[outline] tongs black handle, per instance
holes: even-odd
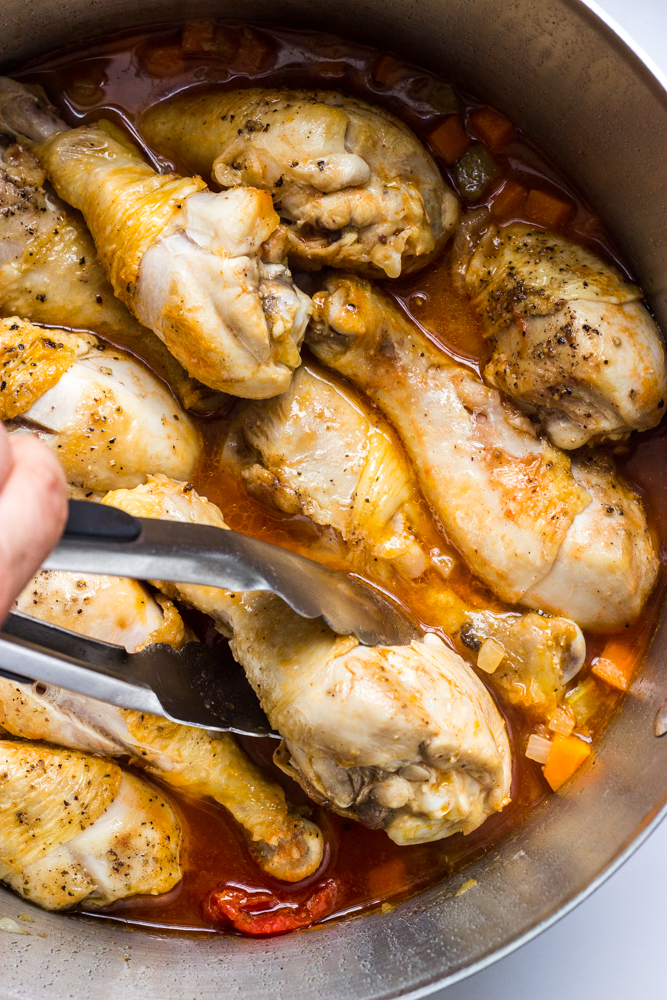
[[[68,504],[68,517],[62,538],[85,538],[124,542],[131,542],[138,538],[141,533],[141,523],[139,519],[117,508],[103,504],[82,501],[70,500]]]

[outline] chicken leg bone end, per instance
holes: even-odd
[[[299,349],[310,314],[310,299],[297,289],[284,262],[270,264],[262,259],[263,244],[275,231],[279,222],[268,193],[256,189],[242,188],[217,194],[207,191],[194,193],[185,200],[182,212],[144,254],[140,266],[137,305],[138,319],[154,330],[190,375],[212,388],[247,398],[268,398],[288,389],[293,370],[300,362]]]
[[[41,96],[33,90],[7,77],[0,77],[0,132],[8,135],[14,139],[23,137],[31,142],[37,142],[56,132],[69,128],[49,103],[45,95]]]

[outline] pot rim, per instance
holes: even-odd
[[[667,802],[636,836],[619,856],[584,889],[576,896],[550,916],[503,947],[492,952],[477,962],[429,985],[408,993],[397,995],[392,1000],[418,1000],[430,996],[438,990],[451,986],[484,970],[516,951],[549,929],[575,909],[621,868],[659,826],[667,816]]]

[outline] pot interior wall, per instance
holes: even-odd
[[[124,1000],[232,1000],[366,1000],[401,996],[459,976],[547,922],[611,868],[654,818],[667,798],[667,743],[651,736],[655,709],[667,693],[667,679],[661,679],[667,630],[664,620],[622,712],[607,730],[590,762],[564,796],[553,796],[526,824],[455,878],[401,904],[390,913],[330,923],[313,930],[264,941],[228,938],[191,939],[125,932],[116,925],[43,913],[5,892],[0,893],[0,916],[31,912],[30,936],[0,934],[1,997],[28,1000],[123,996]],[[262,0],[190,0],[186,17],[232,18],[328,31],[392,50],[457,80],[517,120],[576,182],[602,216],[645,289],[663,328],[667,329],[667,95],[645,67],[603,23],[575,0],[339,0],[283,0],[279,19]],[[0,57],[5,72],[42,53],[112,31],[183,18],[183,5],[170,0],[3,0],[0,16]],[[455,890],[470,877],[479,884],[459,897]]]

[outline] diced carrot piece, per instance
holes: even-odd
[[[492,152],[498,152],[516,138],[516,130],[511,121],[504,115],[490,107],[482,107],[474,110],[469,117],[469,124],[476,135],[489,147]]]
[[[183,28],[182,43],[183,53],[190,55],[206,55],[230,62],[239,49],[239,38],[238,31],[225,25],[216,25],[214,21],[188,22]]]
[[[637,666],[637,651],[628,644],[622,636],[609,638],[603,650],[602,656],[595,660],[592,667],[592,672],[607,683],[621,691],[627,691]]]
[[[391,86],[397,83],[405,76],[406,68],[405,64],[393,56],[386,54],[382,54],[374,62],[371,68],[371,75],[374,81],[385,86]]]
[[[269,62],[274,50],[267,37],[248,27],[244,27],[240,30],[238,51],[234,59],[234,67],[238,72],[252,74],[259,72]]]
[[[592,667],[592,673],[610,685],[621,691],[627,691],[628,681],[620,668],[612,661],[606,658],[598,657]]]
[[[589,755],[592,749],[587,743],[575,736],[566,736],[555,734],[550,752],[546,763],[543,768],[544,777],[554,791],[560,788],[575,772]]]
[[[498,219],[507,219],[521,211],[527,195],[526,189],[520,184],[508,178],[493,194],[490,205],[491,212],[494,217]]]
[[[429,142],[432,148],[449,166],[461,157],[469,147],[471,140],[464,127],[459,115],[450,115],[429,135]]]
[[[573,207],[568,203],[547,192],[537,189],[531,189],[527,197],[525,209],[527,217],[534,222],[547,228],[559,228],[566,224],[573,213]]]
[[[148,71],[153,77],[164,78],[176,75],[184,71],[185,65],[181,45],[166,45],[149,49],[145,57],[145,64]]]
[[[214,21],[196,21],[186,23],[183,28],[182,41],[182,48],[184,53],[191,54],[198,54],[215,51],[214,33],[216,25]]]

